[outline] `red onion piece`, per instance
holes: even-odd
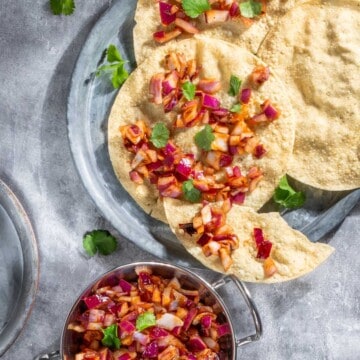
[[[138,274],[139,276],[139,280],[142,284],[143,285],[151,285],[152,283],[152,281],[149,273],[143,271]]]
[[[201,321],[202,326],[206,329],[209,329],[211,326],[212,321],[212,317],[210,315],[206,315],[202,317],[200,321]]]
[[[256,146],[254,150],[254,156],[259,159],[263,157],[266,153],[267,152],[263,146],[264,145],[260,144]]]
[[[209,234],[205,233],[203,234],[202,234],[200,238],[197,240],[197,244],[201,246],[203,246],[209,242],[212,238],[213,237]]]
[[[165,147],[164,150],[164,154],[167,155],[173,154],[176,150],[176,149],[175,145],[170,142],[168,142]]]
[[[189,310],[184,320],[184,325],[183,323],[182,329],[183,331],[187,331],[191,325],[191,324],[198,312],[199,311],[195,308],[193,308]]]
[[[192,171],[191,164],[190,160],[186,158],[182,158],[180,162],[176,167],[176,172],[181,175],[181,180],[183,180],[183,181],[188,179]]]
[[[241,171],[239,167],[238,166],[234,166],[236,167],[233,167],[233,172],[235,177],[241,177]]]
[[[220,101],[216,98],[207,94],[204,94],[203,97],[203,106],[207,108],[214,109],[219,109],[220,105]]]
[[[240,15],[240,9],[236,1],[234,1],[231,6],[229,10],[230,17],[235,17]]]
[[[159,7],[160,13],[161,23],[166,26],[169,25],[174,22],[176,18],[176,14],[175,13],[173,14],[171,13],[172,5],[164,2],[159,2]]]
[[[153,339],[159,339],[157,338],[165,337],[169,335],[168,331],[165,330],[165,329],[158,327],[152,327],[150,331],[150,337]]]
[[[244,104],[248,104],[250,100],[251,96],[251,89],[249,88],[245,88],[241,90],[240,99],[240,101]]]
[[[258,248],[265,240],[263,234],[263,232],[261,228],[254,228],[253,231],[254,238],[257,246]]]
[[[238,152],[238,147],[236,146],[229,146],[229,153],[232,155],[236,155]]]
[[[231,334],[231,330],[230,327],[228,323],[224,323],[224,324],[219,325],[217,329],[218,333],[218,336],[221,337],[225,335],[227,335]]]
[[[158,355],[159,351],[158,344],[155,342],[151,342],[151,343],[147,345],[143,353],[143,357],[148,358],[156,358]]]
[[[119,327],[121,335],[125,337],[131,334],[135,331],[135,327],[133,323],[129,321],[122,321],[119,323]]]
[[[197,352],[207,349],[207,345],[205,343],[200,337],[195,335],[196,336],[191,336],[187,344],[190,351]]]
[[[264,108],[264,112],[266,116],[269,120],[274,120],[278,118],[279,116],[279,112],[270,104],[269,104]]]
[[[231,202],[236,204],[238,205],[242,205],[244,203],[246,195],[244,194],[246,193],[240,192],[235,195],[231,197]]]
[[[96,294],[89,297],[87,297],[83,299],[88,309],[92,309],[98,307],[98,306],[108,302],[110,301],[110,298]]]
[[[220,167],[225,167],[229,166],[232,162],[233,159],[232,156],[226,154],[222,154],[220,158],[220,164],[219,162]]]
[[[269,257],[271,251],[272,245],[273,244],[269,241],[263,241],[258,247],[258,249],[257,258],[261,259],[265,259]]]

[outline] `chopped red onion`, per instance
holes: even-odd
[[[273,244],[269,241],[263,241],[258,247],[258,249],[257,258],[261,259],[265,259],[269,257],[271,251],[272,245]]]
[[[159,350],[157,342],[154,341],[147,345],[143,353],[143,357],[148,358],[154,358],[158,356]]]
[[[203,97],[203,106],[207,108],[214,109],[219,109],[220,105],[220,101],[216,98],[207,94],[204,94]]]
[[[161,23],[166,26],[169,25],[174,22],[176,18],[176,14],[175,13],[173,14],[171,13],[172,7],[172,5],[165,2],[159,2],[159,7],[160,13]]]
[[[279,116],[279,112],[270,104],[269,104],[264,108],[264,112],[266,116],[269,120],[274,120],[278,118]]]
[[[251,89],[249,88],[245,88],[241,90],[240,99],[240,101],[244,104],[248,104],[250,100],[251,96]]]
[[[109,299],[108,297],[95,294],[89,297],[87,297],[83,299],[88,309],[92,309],[104,304],[110,301],[110,297]]]
[[[263,243],[265,240],[263,234],[263,232],[261,228],[254,228],[253,231],[254,237],[257,247],[259,247],[261,243]]]
[[[188,342],[188,347],[190,350],[191,351],[195,352],[199,352],[204,350],[207,349],[207,346],[203,340],[198,336],[194,335],[195,336],[191,336]]]
[[[236,204],[238,205],[242,205],[244,203],[245,199],[246,196],[244,192],[240,192],[235,195],[231,197],[231,202]]]
[[[199,311],[195,308],[193,308],[189,310],[184,320],[184,323],[182,329],[183,331],[187,331],[191,325],[191,324],[198,312]]]
[[[234,1],[231,6],[229,10],[230,17],[235,17],[240,15],[240,9],[237,3],[237,1]]]
[[[222,336],[231,334],[231,330],[230,327],[228,323],[224,323],[224,324],[219,325],[217,330],[219,338],[220,337],[222,337]]]

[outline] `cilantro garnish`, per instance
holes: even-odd
[[[236,76],[235,75],[231,75],[230,82],[229,95],[233,96],[237,96],[239,92],[242,81]]]
[[[50,0],[50,7],[54,15],[70,15],[74,12],[75,8],[75,5],[74,0]]]
[[[184,195],[185,199],[193,203],[199,202],[201,198],[201,192],[197,189],[195,188],[193,184],[193,180],[190,179],[190,180],[185,181],[182,185],[182,191]]]
[[[106,51],[107,55],[107,60],[109,64],[105,65],[99,67],[96,72],[96,76],[98,76],[102,73],[112,72],[112,76],[111,80],[114,88],[119,88],[128,77],[129,73],[127,71],[124,66],[127,61],[123,60],[121,55],[116,46],[111,44]]]
[[[195,85],[189,81],[185,83],[182,86],[183,93],[184,97],[188,100],[190,100],[194,99],[195,93]]]
[[[117,349],[120,349],[121,345],[121,341],[118,336],[118,328],[117,324],[114,324],[101,331],[103,331],[104,336],[102,340],[102,344],[105,346]]]
[[[236,103],[238,104],[234,104],[231,108],[230,111],[234,113],[239,113],[241,110],[241,105],[240,103]]]
[[[164,123],[156,123],[153,129],[150,140],[155,147],[158,148],[162,148],[166,145],[169,138],[169,131],[167,127],[166,127]]]
[[[260,14],[262,9],[262,6],[260,2],[250,0],[240,4],[240,8],[241,14],[243,17],[249,18],[253,18]]]
[[[195,142],[197,146],[201,149],[208,151],[212,150],[211,149],[211,144],[215,137],[213,133],[213,131],[210,125],[205,125],[205,127],[195,135]]]
[[[148,311],[139,315],[136,321],[136,329],[140,331],[141,331],[149,327],[156,325],[156,319],[154,313]]]
[[[93,231],[86,233],[83,238],[83,246],[88,255],[93,256],[98,252],[103,255],[108,255],[115,251],[117,247],[117,241],[108,231],[104,230],[93,230]]]
[[[286,175],[281,178],[278,186],[275,190],[273,197],[274,201],[278,204],[286,208],[294,208],[301,207],[304,203],[306,198],[304,192],[296,192],[288,183]]]
[[[187,15],[192,18],[196,18],[204,12],[211,9],[211,7],[208,0],[182,0],[182,5],[183,9],[186,14]]]

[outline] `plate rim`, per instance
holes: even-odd
[[[0,202],[10,219],[17,233],[24,258],[24,263],[23,274],[29,273],[28,268],[30,268],[31,278],[20,291],[18,301],[10,317],[9,322],[0,334],[0,357],[5,354],[17,339],[24,328],[29,319],[34,306],[39,285],[40,269],[38,242],[32,225],[29,216],[18,198],[8,185],[0,178]],[[24,245],[29,244],[29,251],[24,255]],[[18,214],[18,218],[14,220],[14,213]],[[20,311],[14,311],[20,307],[25,308]],[[6,204],[4,204],[3,197],[6,198]]]

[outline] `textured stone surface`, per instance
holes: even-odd
[[[30,215],[38,239],[40,255],[40,283],[34,309],[23,331],[15,343],[2,358],[6,360],[29,359],[38,354],[58,347],[64,317],[79,291],[90,281],[106,270],[129,261],[150,260],[154,258],[141,251],[133,244],[120,240],[120,247],[116,253],[108,257],[96,257],[90,260],[83,254],[81,240],[84,232],[96,228],[105,228],[117,234],[97,210],[82,185],[71,158],[66,129],[66,102],[71,74],[74,64],[89,31],[103,11],[111,5],[111,1],[99,0],[77,0],[77,9],[74,15],[69,17],[58,17],[50,14],[47,1],[20,0],[16,1],[2,0],[0,4],[0,120],[1,139],[0,146],[0,175],[13,189]],[[262,317],[264,328],[264,335],[260,342],[245,346],[240,352],[242,359],[256,359],[265,356],[267,360],[288,359],[337,359],[346,360],[359,359],[360,349],[360,289],[359,272],[360,206],[358,205],[347,218],[338,230],[328,237],[330,244],[336,248],[336,253],[316,271],[299,280],[274,286],[249,285]]]

